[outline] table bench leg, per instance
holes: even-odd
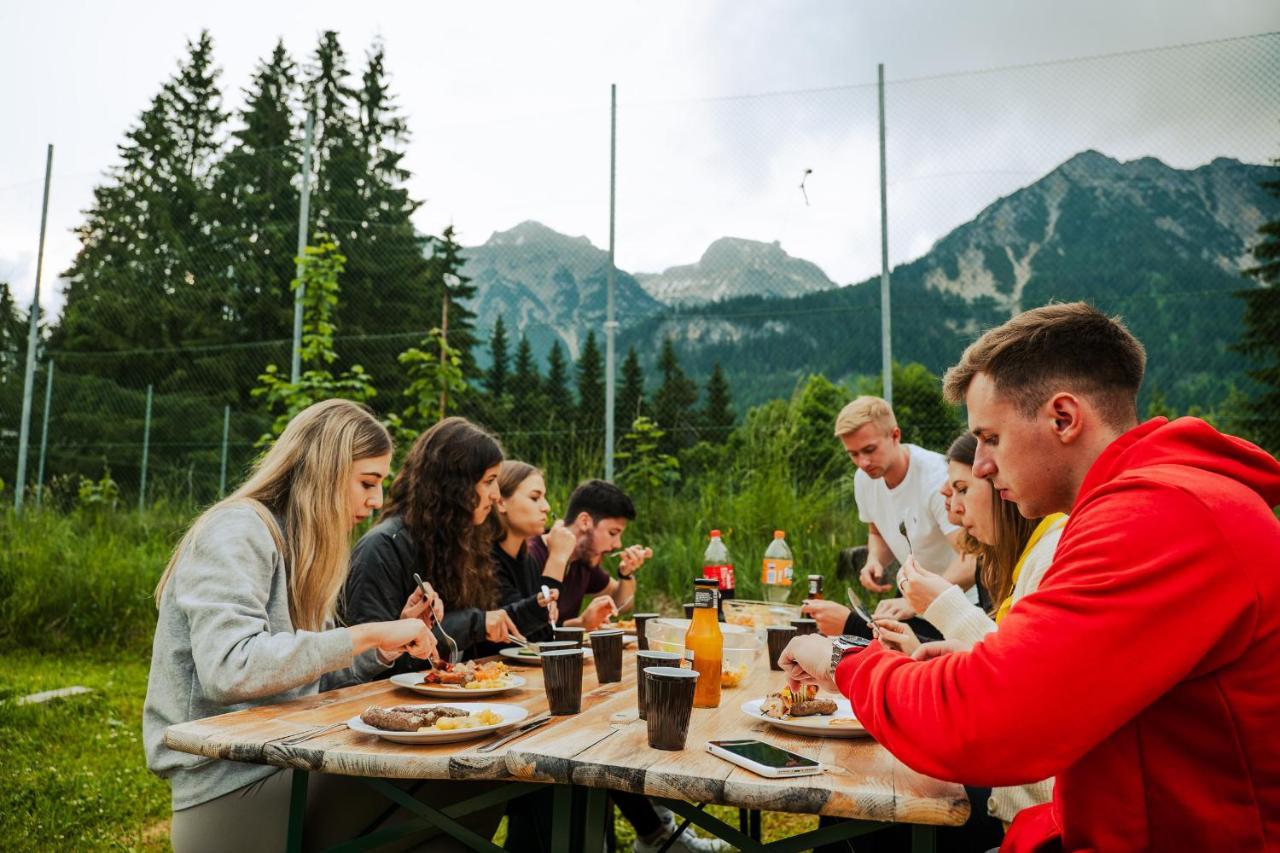
[[[289,853],[301,853],[306,812],[306,805],[309,775],[308,771],[294,769],[291,786],[290,807],[288,821],[288,833],[286,849]]]
[[[934,827],[928,826],[912,825],[912,853],[935,853],[936,845],[936,836]]]
[[[571,849],[573,786],[565,784],[558,784],[554,786],[553,801],[553,813],[551,847],[552,853],[572,853]]]

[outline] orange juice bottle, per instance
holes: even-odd
[[[723,637],[717,617],[717,607],[719,595],[719,584],[716,579],[698,578],[695,583],[693,616],[685,640],[685,655],[692,660],[692,668],[699,673],[693,701],[694,707],[707,708],[719,707],[720,702],[723,655]]]

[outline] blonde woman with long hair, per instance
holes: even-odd
[[[435,654],[436,644],[421,616],[429,609],[443,610],[419,593],[407,600],[398,619],[350,627],[335,626],[335,606],[347,572],[351,530],[381,505],[393,445],[386,431],[366,409],[348,401],[330,400],[313,405],[295,416],[241,487],[198,517],[181,541],[154,592],[159,610],[143,722],[144,743],[149,769],[170,781],[173,807],[172,840],[175,851],[283,849],[291,774],[271,766],[204,758],[165,747],[166,727],[251,706],[277,703],[362,680],[386,670],[404,652],[422,659]],[[315,773],[307,830],[310,840],[339,832],[323,803],[341,797],[346,811],[359,812],[359,803],[339,790],[356,783]]]

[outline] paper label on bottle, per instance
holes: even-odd
[[[694,593],[694,604],[695,608],[704,608],[715,609],[717,606],[718,595],[716,590],[705,588],[697,588]]]
[[[735,582],[734,567],[730,564],[726,565],[707,565],[703,567],[703,577],[718,580],[721,590],[735,590]]]
[[[761,579],[761,584],[780,586],[791,586],[793,577],[793,560],[772,558],[765,557],[763,561]]]

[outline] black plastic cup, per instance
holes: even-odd
[[[646,719],[646,690],[645,669],[651,667],[679,667],[682,657],[680,653],[651,650],[637,651],[637,690],[639,718]]]
[[[796,636],[798,632],[795,626],[767,626],[767,643],[769,658],[770,670],[780,671],[779,659],[783,651],[792,638]]]
[[[573,641],[578,648],[582,647],[585,634],[585,629],[581,627],[557,627],[553,629],[556,641]]]
[[[539,653],[556,650],[564,649],[579,648],[577,642],[565,640],[567,641],[546,641],[536,642],[532,644]]]
[[[684,615],[686,619],[692,619],[695,604],[691,602],[688,602],[683,604]]]
[[[695,670],[672,667],[649,667],[644,670],[646,681],[646,714],[648,741],[650,748],[673,751],[683,750],[686,742],[696,686],[699,675]]]
[[[550,713],[554,715],[570,715],[579,713],[581,708],[584,651],[580,647],[543,652],[540,656],[543,664],[544,686],[548,700]]]
[[[661,614],[655,613],[634,613],[633,617],[636,626],[637,646],[639,651],[643,651],[648,649],[648,645],[647,638],[645,634],[645,625],[648,620],[654,618],[659,618]]]
[[[807,618],[796,619],[791,621],[791,625],[795,628],[797,635],[800,636],[811,634],[815,634],[819,631],[815,620]]]
[[[593,631],[589,634],[598,683],[602,684],[620,682],[622,678],[622,658],[624,631],[615,629]]]

